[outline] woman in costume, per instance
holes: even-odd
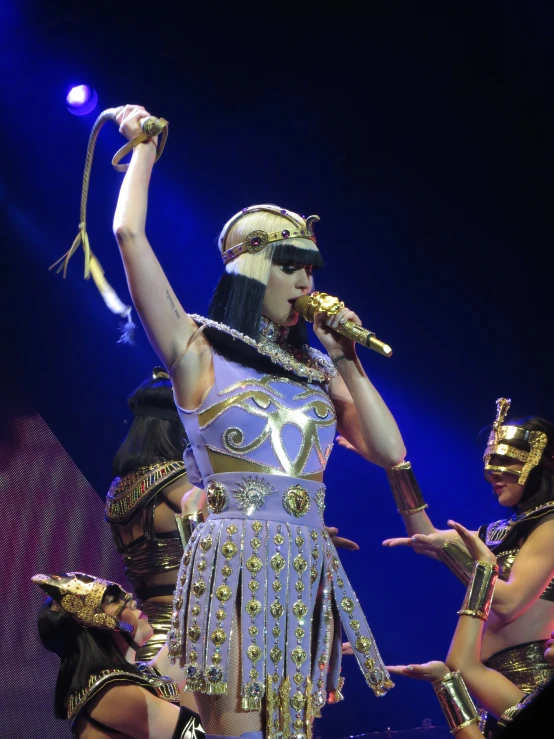
[[[504,423],[511,402],[501,398],[497,402],[497,414],[484,455],[485,474],[500,504],[515,511],[512,517],[481,526],[478,535],[497,557],[500,571],[491,613],[483,638],[481,657],[487,666],[500,672],[525,693],[530,693],[543,684],[554,674],[553,666],[544,659],[545,644],[554,628],[554,427],[549,422],[537,417],[509,424]],[[473,561],[455,531],[442,531],[435,528],[425,510],[426,506],[408,461],[387,472],[398,508],[403,518],[410,538],[386,539],[384,546],[406,545],[418,552],[441,560],[467,585]]]
[[[105,518],[111,528],[116,546],[124,561],[126,575],[138,599],[138,608],[147,616],[154,634],[137,652],[138,661],[151,661],[166,643],[171,624],[172,602],[183,552],[193,530],[202,518],[201,510],[205,503],[205,492],[189,484],[182,458],[186,435],[175,406],[169,374],[159,367],[155,367],[151,378],[143,382],[129,397],[128,404],[134,416],[130,430],[117,452],[113,464],[114,478],[105,501]],[[196,709],[193,694],[187,693],[182,698],[182,705],[189,709],[191,720]],[[198,721],[194,720],[195,732],[202,731]]]
[[[190,714],[185,708],[179,710],[179,683],[183,682],[182,672],[170,663],[166,648],[149,664],[134,661],[136,650],[143,646],[152,635],[152,629],[145,614],[138,610],[134,596],[124,591],[118,584],[80,573],[66,573],[59,575],[35,575],[32,579],[48,596],[41,609],[38,622],[39,636],[45,648],[57,654],[61,661],[56,686],[54,707],[56,718],[69,720],[73,736],[79,739],[112,736],[125,738],[188,739],[193,735]]]
[[[404,446],[394,419],[360,365],[353,344],[334,330],[347,319],[360,323],[356,315],[344,307],[334,316],[317,315],[314,328],[329,357],[307,346],[304,325],[292,303],[312,290],[312,270],[323,262],[312,231],[317,216],[305,217],[270,204],[243,209],[226,224],[218,242],[225,270],[215,290],[208,318],[184,312],[145,236],[148,183],[156,154],[155,140],[137,145],[120,193],[114,225],[132,296],[151,342],[171,375],[176,401],[190,442],[185,459],[190,482],[205,488],[210,516],[190,539],[180,570],[169,643],[172,653],[185,668],[187,690],[193,690],[206,732],[230,737],[265,730],[266,736],[311,736],[311,721],[328,698],[340,698],[340,620],[353,644],[365,678],[376,694],[384,694],[391,684],[366,621],[323,524],[325,488],[321,480],[337,427],[372,462],[389,468],[404,458]],[[130,140],[137,136],[140,121],[149,115],[142,107],[128,106],[117,115],[121,132]]]
[[[106,498],[105,517],[111,528],[116,546],[123,559],[126,575],[138,599],[138,608],[147,615],[154,632],[152,638],[136,653],[139,661],[150,661],[165,644],[171,623],[173,596],[183,552],[192,532],[207,513],[205,492],[189,484],[182,456],[187,438],[176,408],[168,373],[160,367],[155,367],[151,377],[143,382],[129,397],[128,404],[134,418],[131,427],[116,454],[113,463],[114,478]],[[336,535],[337,529],[327,528],[335,546],[355,550],[359,548],[355,543]]]
[[[536,688],[532,693],[525,692],[501,673],[484,665],[481,661],[483,631],[494,599],[494,595],[499,568],[496,557],[480,538],[460,525],[449,521],[459,539],[463,541],[471,560],[470,566],[471,574],[457,627],[445,662],[434,661],[419,665],[402,665],[389,667],[390,672],[432,682],[438,698],[452,732],[461,739],[472,739],[483,736],[478,726],[479,716],[469,695],[468,690],[488,712],[499,720],[494,732],[494,736],[504,735],[507,726],[514,730],[513,736],[544,736],[545,726],[540,722],[544,714],[543,697],[544,685]],[[554,632],[545,643],[543,657],[545,663],[554,668]],[[517,728],[524,725],[527,732],[517,733]],[[551,716],[550,707],[545,715]]]
[[[205,493],[189,483],[182,458],[186,435],[174,403],[172,388],[168,373],[158,366],[150,378],[143,382],[129,397],[128,404],[134,418],[129,431],[117,452],[113,462],[114,479],[106,498],[105,517],[112,530],[116,546],[124,561],[126,575],[137,597],[140,610],[146,614],[155,634],[139,651],[136,657],[142,661],[151,660],[166,642],[171,620],[173,596],[184,547],[201,516],[200,512],[205,502]]]

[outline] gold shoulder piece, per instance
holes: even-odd
[[[105,507],[105,520],[111,524],[125,524],[156,495],[171,482],[172,482],[187,474],[183,461],[171,461],[156,464],[140,469],[121,478],[117,478],[113,481],[106,498]]]

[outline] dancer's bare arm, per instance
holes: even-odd
[[[481,661],[482,637],[485,621],[480,618],[461,614],[445,661],[450,669],[460,671],[469,690],[482,706],[499,718],[505,711],[519,702],[525,696],[512,682],[499,673],[485,666]],[[495,563],[496,557],[479,538],[459,524],[452,522],[474,560]],[[493,607],[497,597],[497,590],[495,589]],[[496,588],[504,583],[497,581]]]
[[[416,553],[425,555],[434,559],[438,559],[438,553],[441,548],[446,542],[456,540],[461,541],[459,537],[455,531],[451,529],[444,530],[438,529],[434,526],[426,511],[422,510],[410,515],[402,515],[402,517],[408,536],[402,537],[388,538],[382,542],[383,546],[391,548],[401,546],[412,548]]]
[[[179,716],[179,707],[155,696],[142,687],[132,684],[116,683],[103,690],[97,698],[93,700],[89,712],[92,718],[104,724],[122,735],[138,739],[147,739],[154,737],[161,739],[172,739]]]
[[[498,581],[495,590],[492,608],[501,622],[509,623],[515,620],[531,607],[540,597],[554,576],[554,516],[547,516],[541,520],[522,546],[513,565],[507,581]]]

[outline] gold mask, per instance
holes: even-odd
[[[127,592],[117,583],[77,572],[70,572],[57,575],[37,574],[31,578],[53,601],[51,610],[65,612],[86,627],[92,627],[107,630],[123,631],[132,633],[134,627],[119,619],[121,613],[129,602],[134,599],[133,595]],[[114,585],[121,591],[123,602],[115,615],[106,614],[101,606],[107,588]]]
[[[511,400],[506,398],[499,398],[496,402],[497,412],[484,454],[485,472],[505,472],[517,476],[519,484],[525,485],[531,470],[539,464],[548,440],[547,436],[544,432],[531,430],[516,426],[503,424],[511,404]],[[493,455],[505,456],[523,463],[522,471],[511,470],[505,467],[491,465],[490,460]],[[513,441],[526,442],[530,447],[530,451],[525,451],[512,446]]]

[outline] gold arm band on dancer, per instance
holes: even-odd
[[[473,574],[467,589],[462,608],[457,615],[466,615],[478,618],[486,621],[490,611],[494,590],[498,575],[499,569],[496,563],[493,564],[480,561],[476,561]]]
[[[457,578],[466,586],[469,584],[473,573],[474,561],[464,545],[457,540],[446,541],[437,553],[439,560],[444,563]]]
[[[183,516],[175,515],[175,518],[184,550],[185,549],[194,531],[198,526],[199,524],[203,523],[203,517],[202,512],[198,511],[191,514],[187,514]]]
[[[387,477],[393,493],[398,512],[402,515],[412,515],[428,507],[423,497],[409,461],[405,461],[392,468],[386,470]]]
[[[444,676],[440,681],[433,683],[433,687],[437,696],[450,730],[454,736],[460,731],[473,723],[478,723],[479,719],[477,711],[461,675],[460,672],[451,672]]]

